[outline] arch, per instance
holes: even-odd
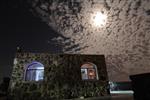
[[[43,80],[44,74],[44,65],[42,63],[35,61],[32,62],[26,66],[25,70],[25,74],[24,77],[25,81],[38,81]]]
[[[94,63],[88,62],[84,63],[81,67],[81,72],[82,80],[99,80],[98,74],[97,67]]]

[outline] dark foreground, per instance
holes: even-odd
[[[115,96],[111,96],[99,97],[87,98],[83,100],[133,100],[134,100],[132,95],[117,95]],[[76,100],[81,100],[83,99],[73,99]]]
[[[82,99],[68,99],[71,100],[134,100],[132,95],[118,95],[116,96],[111,96],[99,97],[95,97]],[[0,97],[0,100],[7,100],[6,97]],[[11,99],[10,98],[10,100],[11,100]]]

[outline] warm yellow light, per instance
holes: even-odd
[[[107,16],[106,15],[99,12],[97,12],[92,18],[92,20],[95,22],[93,24],[96,26],[101,27],[105,25],[107,21]]]

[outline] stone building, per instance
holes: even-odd
[[[16,56],[14,60],[14,64],[11,81],[11,94],[15,100],[38,100],[59,99],[67,99],[83,97],[89,97],[104,96],[109,95],[108,90],[107,92],[108,80],[106,68],[105,59],[103,55],[87,55],[65,54],[59,54],[37,53],[21,53],[21,52],[16,54]]]

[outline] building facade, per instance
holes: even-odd
[[[107,92],[108,80],[106,68],[105,59],[103,55],[87,55],[65,54],[59,54],[37,53],[17,53],[15,58],[14,61],[14,65],[12,73],[11,84],[11,93],[15,100],[22,100],[20,99],[29,100],[54,99],[67,99],[83,97],[91,97],[104,96],[109,95],[108,90]]]

